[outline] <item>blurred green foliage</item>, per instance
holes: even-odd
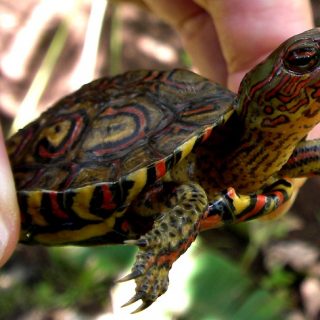
[[[179,320],[219,320],[226,319],[245,320],[249,319],[260,320],[283,319],[286,312],[292,302],[290,295],[290,288],[297,279],[295,274],[281,267],[272,269],[269,274],[261,270],[259,275],[252,269],[252,265],[269,239],[283,237],[287,232],[286,225],[278,221],[273,224],[249,224],[235,228],[235,236],[239,238],[247,237],[247,243],[240,254],[240,259],[224,256],[211,246],[201,246],[196,257],[196,267],[192,272],[189,284],[189,293],[191,297],[191,304],[184,314],[179,316]],[[49,311],[54,309],[70,307],[89,313],[92,308],[96,312],[103,308],[108,302],[106,298],[120,272],[133,263],[135,249],[127,246],[110,246],[108,247],[80,248],[55,248],[45,249],[46,260],[35,268],[29,260],[15,262],[19,252],[7,266],[0,271],[0,319],[15,319],[33,309],[37,309]],[[115,12],[111,25],[110,40],[110,73],[115,74],[121,71],[121,57],[122,45],[119,29],[121,25]],[[187,66],[191,66],[190,57],[185,53],[181,53],[180,60]],[[56,59],[51,59],[49,73],[53,70]],[[63,28],[63,39],[61,46],[67,37]],[[9,279],[10,285],[3,285],[5,279]]]
[[[90,309],[91,305],[96,313],[108,302],[107,295],[120,271],[125,269],[133,260],[135,248],[127,246],[109,246],[105,247],[81,248],[71,247],[67,247],[44,249],[48,255],[46,261],[41,265],[39,270],[27,265],[23,266],[21,271],[24,275],[17,281],[12,280],[12,285],[8,288],[0,288],[0,319],[8,319],[14,317],[15,314],[23,314],[33,309],[44,310],[51,310],[71,307],[82,310]],[[13,262],[0,271],[0,281],[5,278],[14,279],[16,272],[15,256],[14,255]],[[33,250],[33,247],[24,247],[23,250]]]
[[[275,292],[271,292],[265,289],[258,283],[247,273],[242,270],[237,263],[223,256],[217,252],[208,250],[201,253],[196,259],[197,264],[190,281],[190,290],[192,297],[192,304],[185,316],[181,317],[181,320],[197,319],[201,320],[210,319],[231,319],[244,320],[251,319],[260,320],[283,319],[283,314],[288,306],[288,297],[286,291]]]

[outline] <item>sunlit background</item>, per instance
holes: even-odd
[[[134,293],[134,282],[115,284],[115,280],[128,273],[134,259],[135,249],[128,246],[89,248],[51,248],[19,246],[14,256],[0,272],[0,319],[178,319],[182,320],[203,319],[279,319],[296,320],[320,318],[320,200],[317,195],[320,185],[319,179],[313,179],[304,187],[291,213],[277,221],[265,223],[254,222],[235,227],[206,232],[197,241],[195,245],[175,263],[170,275],[169,291],[148,309],[137,315],[129,315],[140,303],[124,308],[120,308]],[[16,130],[32,120],[60,97],[99,76],[116,74],[131,69],[168,69],[176,67],[191,68],[191,63],[176,33],[148,11],[132,4],[114,5],[105,0],[30,0],[18,1],[0,0],[0,103],[1,123],[6,134]],[[318,17],[320,10],[318,1],[314,1],[316,24],[320,25]]]

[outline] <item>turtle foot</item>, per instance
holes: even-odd
[[[124,281],[135,279],[136,285],[136,292],[134,296],[126,303],[122,306],[124,307],[134,303],[139,300],[142,300],[142,304],[132,313],[135,313],[141,311],[148,307],[161,295],[167,290],[169,283],[169,279],[168,275],[171,266],[167,265],[159,265],[157,260],[155,257],[150,259],[142,253],[138,253],[139,264],[135,264],[132,272],[128,276],[119,280]],[[144,260],[150,266],[142,268],[140,264]]]
[[[152,230],[142,236],[137,240],[129,240],[124,243],[129,244],[133,244],[139,246],[139,251],[137,255],[135,263],[130,274],[119,280],[120,282],[135,279],[136,285],[136,294],[123,306],[127,306],[141,299],[143,304],[134,312],[142,311],[149,306],[161,295],[166,292],[169,284],[169,272],[173,263],[184,253],[195,239],[199,231],[199,225],[207,204],[207,199],[205,194],[201,187],[195,184],[179,186],[174,194],[175,202],[172,207],[168,211],[155,221]]]
[[[144,242],[143,246],[139,246],[140,250],[137,255],[135,264],[132,269],[131,273],[117,281],[120,282],[128,281],[134,279],[136,283],[136,293],[128,302],[123,305],[123,307],[127,306],[139,300],[142,300],[142,304],[132,313],[135,313],[143,310],[149,306],[161,295],[167,290],[169,282],[169,276],[168,278],[169,271],[173,262],[165,262],[166,258],[164,253],[159,246],[155,246],[155,241],[160,243],[163,239],[158,238],[158,240],[150,241],[146,239],[151,237],[147,234],[138,240],[140,242]],[[133,244],[130,240],[129,244]],[[149,243],[145,246],[145,242]]]

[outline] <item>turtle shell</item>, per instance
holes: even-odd
[[[213,127],[224,123],[233,111],[234,94],[222,87],[192,72],[183,70],[171,71],[133,71],[111,78],[102,78],[85,85],[72,94],[63,98],[36,120],[18,132],[8,140],[7,146],[15,178],[20,206],[33,219],[38,219],[37,224],[45,224],[50,223],[40,211],[44,209],[67,219],[70,215],[70,207],[78,216],[85,217],[102,216],[106,212],[123,211],[144,187],[152,184],[188,154],[198,142],[205,140],[210,134]]]

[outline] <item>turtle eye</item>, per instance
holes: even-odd
[[[285,66],[290,70],[294,72],[301,73],[305,73],[310,72],[316,68],[319,64],[320,57],[317,48],[313,47],[309,47],[295,48],[288,51],[285,56],[284,59]]]

